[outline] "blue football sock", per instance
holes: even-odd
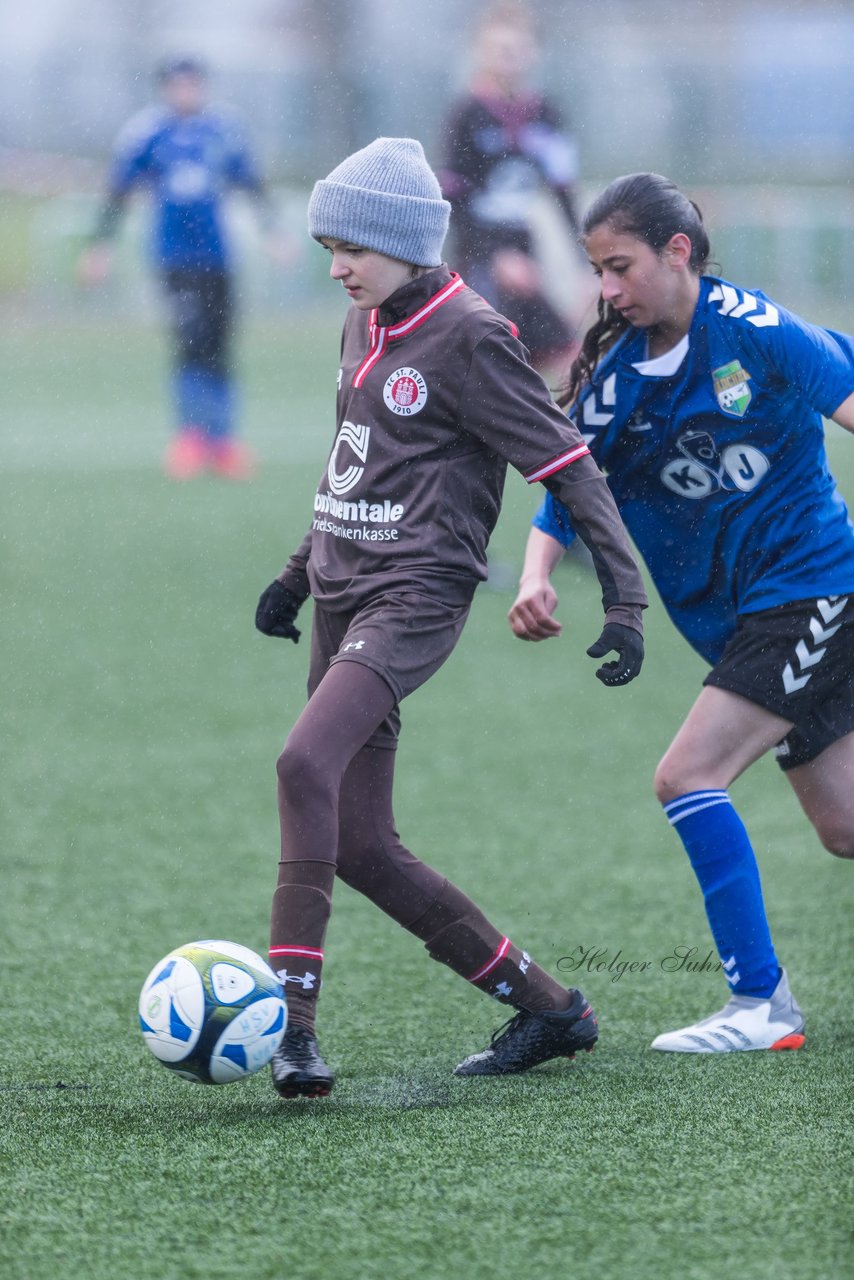
[[[778,983],[780,970],[771,939],[763,901],[759,874],[754,852],[745,828],[725,790],[702,790],[688,793],[663,806],[666,816],[681,838],[702,891],[711,931],[730,987],[736,994],[765,998],[770,997]]]
[[[222,374],[210,373],[207,387],[207,412],[206,425],[209,438],[222,440],[231,436],[233,425],[233,388],[231,378]]]
[[[184,427],[196,427],[212,440],[225,439],[231,434],[233,423],[233,388],[231,378],[197,365],[187,364],[177,369],[174,375],[174,389],[180,425]]]
[[[205,371],[191,365],[183,365],[176,370],[173,376],[174,393],[177,409],[179,425],[183,428],[193,427],[199,429],[204,429],[206,417],[206,378]]]

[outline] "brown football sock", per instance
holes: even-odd
[[[323,961],[323,944],[331,907],[332,890],[335,874],[335,864],[317,861],[296,860],[280,863],[277,888],[274,893],[271,924],[270,963],[283,985],[287,1002],[289,1023],[314,1029],[317,1000],[321,985]]]
[[[450,882],[446,882],[440,898],[408,929],[423,940],[431,958],[445,964],[480,990],[502,1002],[533,1013],[561,1012],[569,1008],[572,998],[570,992],[532,961],[527,952],[521,951],[489,922],[477,906]]]

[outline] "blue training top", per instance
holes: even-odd
[[[119,135],[109,181],[110,199],[121,202],[135,185],[147,185],[151,189],[156,209],[152,253],[160,268],[226,268],[228,257],[222,217],[222,198],[228,187],[240,187],[260,194],[261,180],[235,118],[225,111],[208,109],[192,116],[180,116],[160,107],[150,107],[131,119]]]
[[[630,329],[602,359],[572,410],[594,457],[605,472],[620,513],[678,630],[705,659],[716,663],[740,615],[798,600],[854,592],[854,528],[827,465],[822,424],[854,390],[854,339],[809,324],[757,292],[747,292],[715,277],[703,277],[691,329],[678,346],[658,359],[647,360],[645,331]],[[567,547],[575,537],[567,511],[548,494],[532,524]]]

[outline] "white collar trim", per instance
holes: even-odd
[[[645,376],[670,376],[676,373],[684,359],[689,349],[689,337],[686,335],[670,350],[655,358],[634,363],[633,367],[641,374]]]

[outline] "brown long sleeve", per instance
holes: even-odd
[[[602,588],[602,600],[608,621],[630,626],[642,633],[642,611],[648,603],[641,575],[606,479],[589,453],[544,480],[544,486],[569,510],[573,528],[591,552],[596,573]]]
[[[302,599],[306,599],[311,594],[307,571],[307,567],[311,549],[312,533],[310,529],[304,537],[296,551],[290,556],[284,568],[278,576],[278,580],[287,588]]]

